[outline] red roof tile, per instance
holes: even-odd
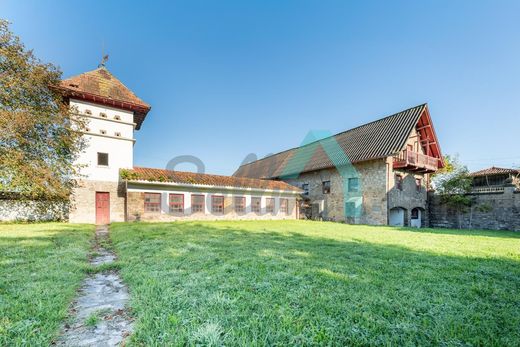
[[[470,173],[470,176],[476,177],[481,176],[493,175],[508,174],[516,174],[520,173],[520,170],[513,169],[509,168],[504,168],[493,167],[489,168]]]
[[[136,128],[139,129],[146,115],[151,108],[151,106],[139,98],[104,67],[99,68],[61,81],[60,88],[67,96],[82,99],[115,107],[130,110],[135,112],[135,116]]]
[[[184,184],[205,185],[226,187],[249,188],[267,190],[280,190],[297,192],[301,192],[301,189],[281,181],[248,178],[216,175],[177,171],[150,168],[134,167],[134,170],[126,170],[125,175],[129,181],[171,182],[175,183]]]

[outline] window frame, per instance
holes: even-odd
[[[184,214],[184,194],[180,193],[169,193],[168,198],[169,212],[173,214]],[[179,195],[182,199],[181,198],[181,202],[172,202],[172,197],[178,197]],[[180,212],[178,206],[176,211],[173,210],[174,206],[172,205],[180,205]]]
[[[350,177],[352,178],[348,178],[348,192],[351,192],[355,193],[360,192],[360,181],[359,177]],[[358,183],[355,185],[356,189],[352,189],[353,184],[352,186],[351,182],[355,181],[354,180]]]
[[[329,180],[325,181],[322,181],[322,194],[330,194],[331,192],[331,181]]]
[[[251,197],[251,212],[254,213],[261,214],[262,209],[261,204],[261,197]],[[258,210],[256,210],[256,204],[253,202],[258,201]]]
[[[415,178],[416,188],[417,192],[421,192],[422,186],[422,178]]]
[[[396,189],[401,190],[402,192],[403,188],[403,176],[400,174],[395,174],[395,185]]]
[[[275,199],[273,198],[266,198],[266,213],[274,214],[275,212]],[[272,206],[269,206],[269,202],[272,202]]]
[[[280,206],[279,210],[280,214],[284,214],[288,215],[289,213],[289,199],[287,198],[280,198],[279,201]]]
[[[205,195],[203,194],[191,194],[191,198],[190,196],[191,202],[191,212],[192,214],[197,213],[205,213],[205,200],[206,202]],[[198,198],[196,197],[202,197],[202,202],[201,204],[194,204],[194,198]],[[196,211],[195,212],[193,206],[198,206],[200,205],[201,207],[201,209]]]
[[[97,152],[97,166],[105,167],[109,167],[109,153],[105,152]],[[106,164],[102,164],[100,160],[100,155],[106,155]]]
[[[161,193],[144,192],[144,212],[147,213],[154,213],[161,212]],[[147,199],[147,195],[156,196],[160,197],[158,202],[154,202],[146,201]],[[156,211],[155,209],[150,209],[151,206],[155,207],[159,207]]]
[[[215,214],[224,214],[224,211],[225,199],[223,195],[211,195],[211,212]],[[217,205],[216,206],[215,201],[216,197],[217,199],[221,199],[221,205]],[[217,210],[214,209],[217,207]]]
[[[246,197],[244,196],[234,196],[233,201],[233,205],[235,213],[240,214],[242,214],[246,212]],[[237,207],[237,202],[239,199],[241,202],[241,207],[239,210]]]

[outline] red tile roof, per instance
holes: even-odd
[[[94,70],[77,75],[61,81],[60,88],[67,96],[87,100],[93,102],[124,109],[134,111],[135,115],[136,128],[139,129],[146,115],[152,107],[138,97],[103,66]]]
[[[258,179],[247,178],[228,176],[205,174],[149,168],[137,167],[132,170],[125,170],[122,176],[130,181],[170,182],[182,184],[207,185],[224,187],[247,188],[266,190],[277,190],[290,191],[298,193],[303,191],[300,189],[281,181]]]
[[[508,168],[490,167],[492,168],[489,168],[470,173],[470,176],[476,177],[481,176],[495,175],[508,174],[516,174],[520,173],[520,170],[519,170]]]

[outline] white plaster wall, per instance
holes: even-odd
[[[82,166],[80,170],[81,178],[85,180],[116,182],[119,181],[119,170],[122,168],[133,168],[133,133],[134,129],[133,118],[133,112],[103,106],[78,100],[70,100],[70,106],[76,108],[79,114],[84,114],[87,109],[91,111],[91,116],[84,116],[87,121],[88,132],[84,134],[87,144],[86,148],[79,156],[77,163]],[[109,166],[97,166],[97,152],[108,153]],[[108,118],[101,118],[100,113],[105,113]],[[114,118],[117,115],[121,118],[121,121],[115,121]],[[100,133],[101,129],[106,131],[106,137]],[[122,136],[114,138],[117,131]]]

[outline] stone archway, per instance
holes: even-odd
[[[423,225],[424,213],[424,209],[420,207],[416,207],[411,210],[411,214],[410,225],[412,227],[421,228]]]

